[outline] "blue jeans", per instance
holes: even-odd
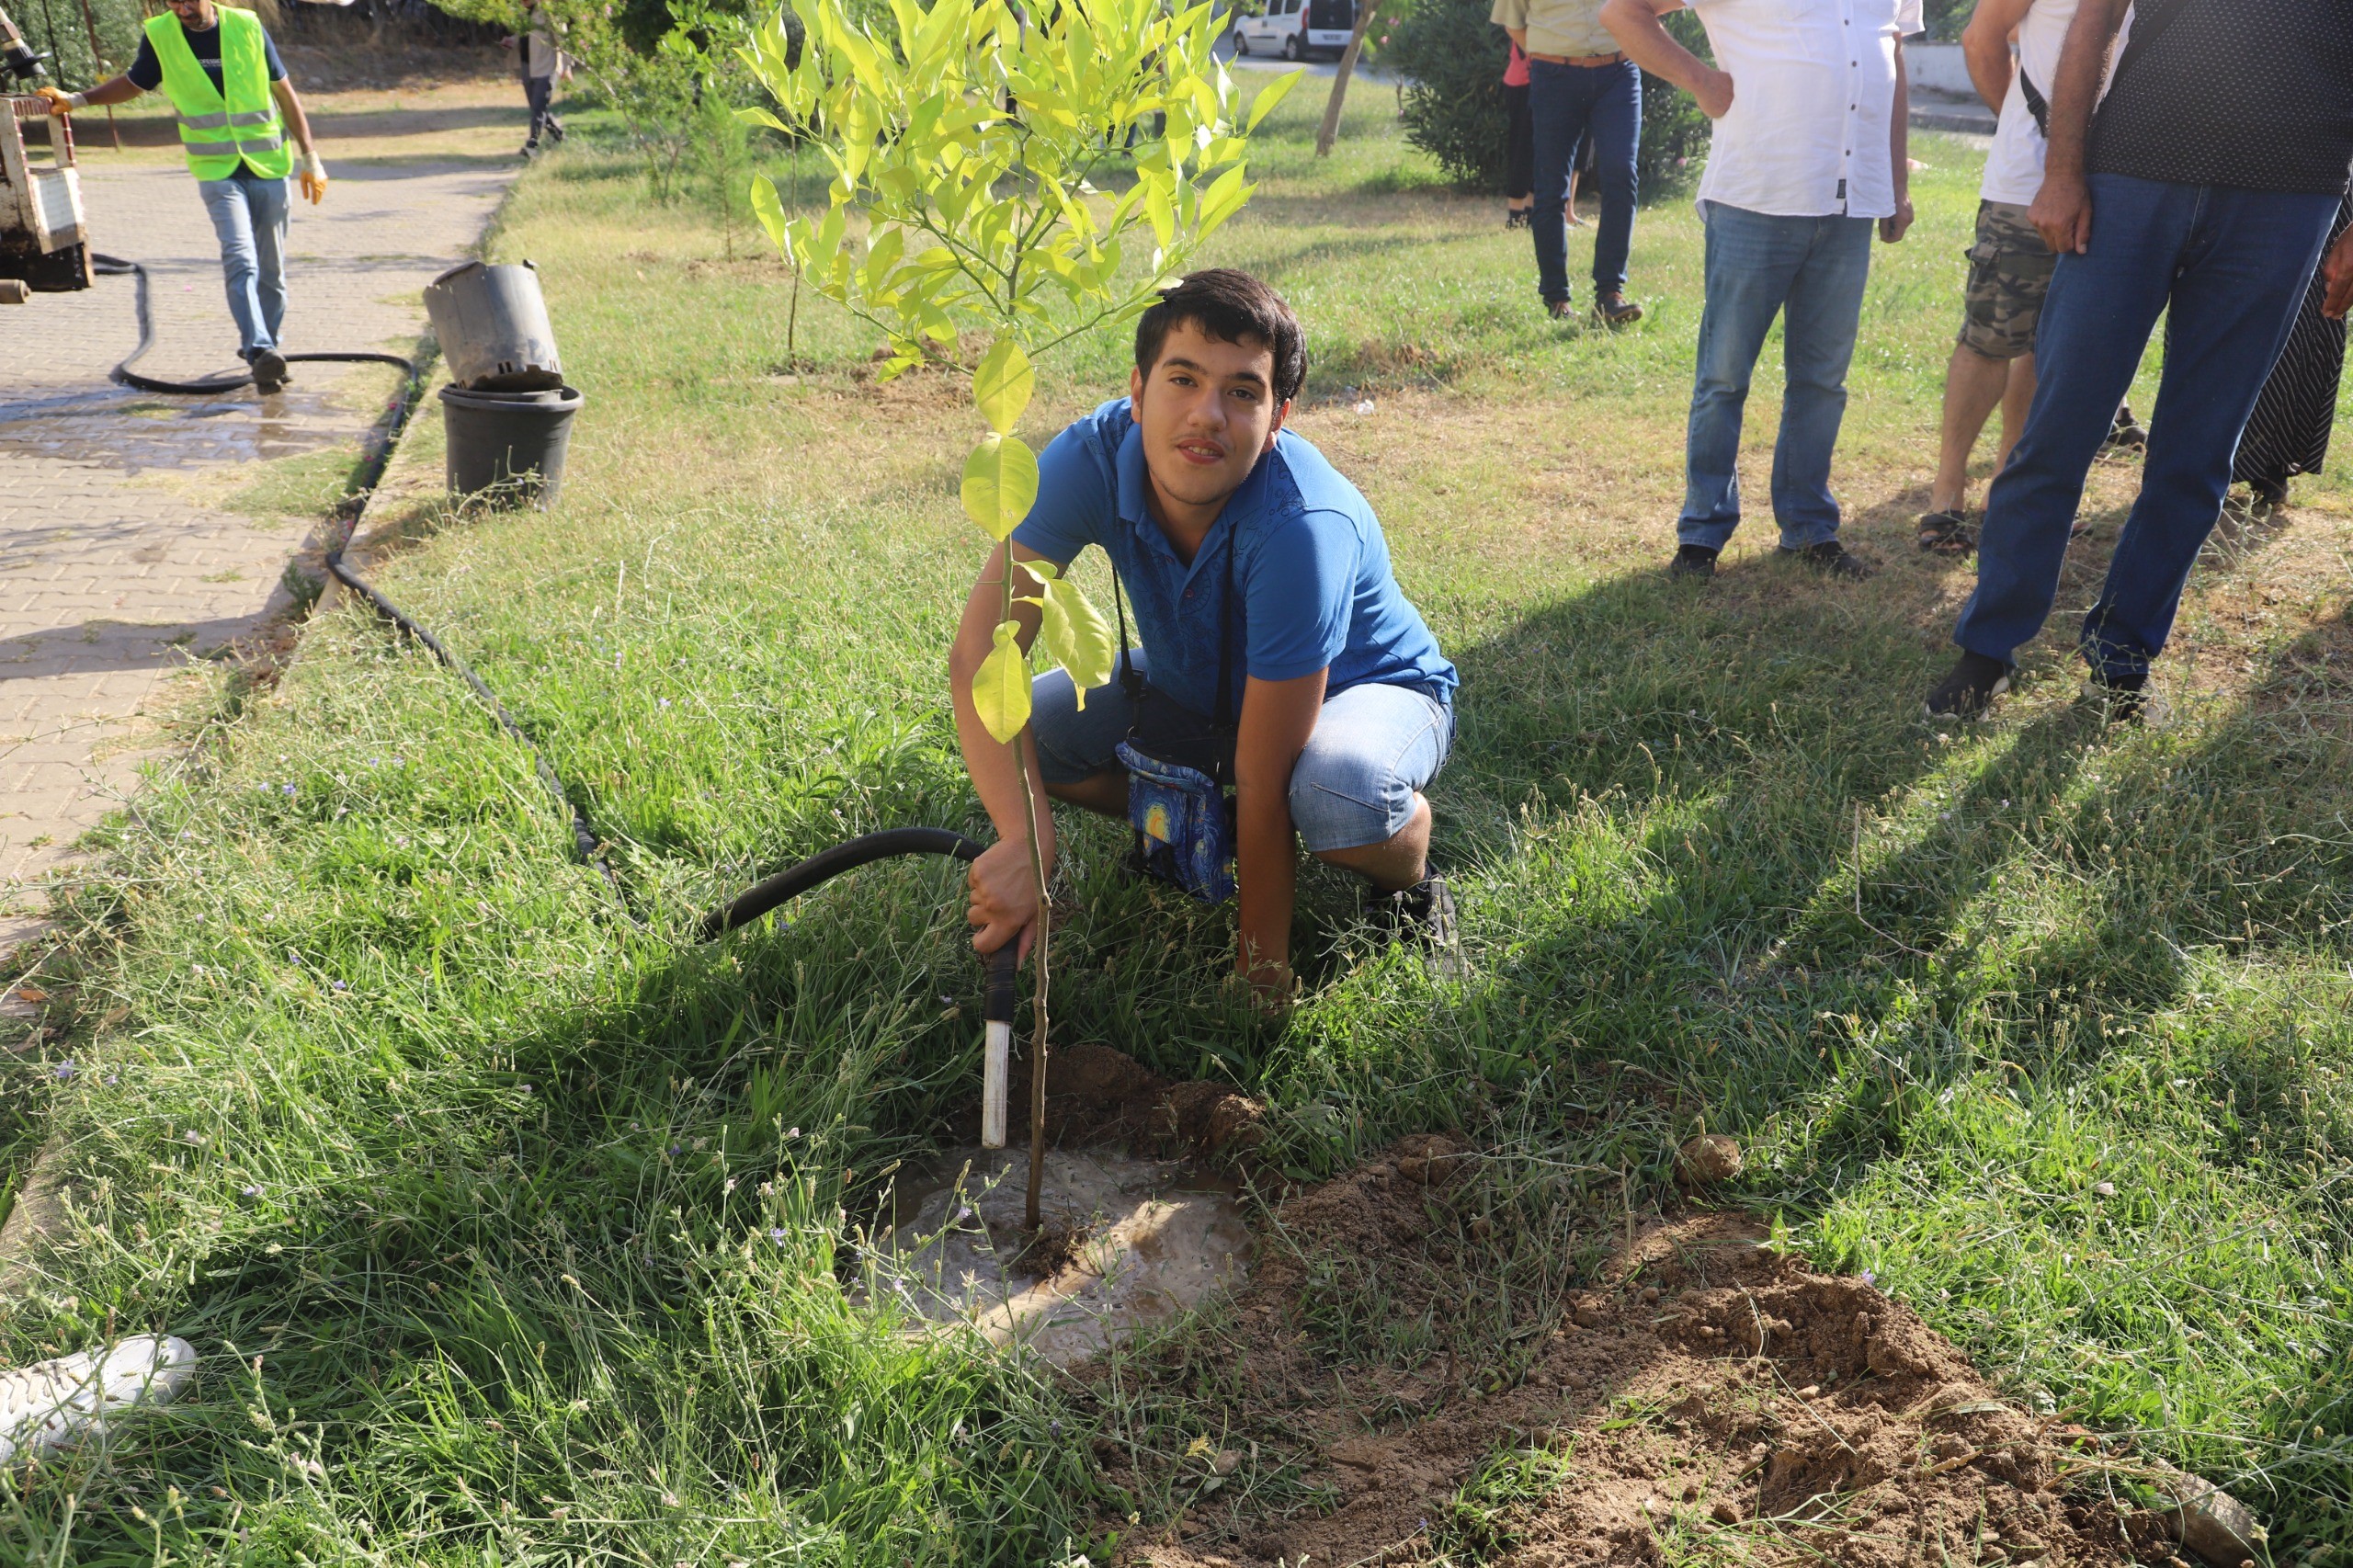
[[[1530,220],[1541,297],[1548,305],[1570,299],[1566,269],[1566,232],[1562,205],[1582,141],[1589,134],[1596,142],[1597,163],[1593,176],[1602,206],[1591,275],[1597,293],[1623,290],[1637,195],[1636,154],[1641,127],[1641,72],[1631,61],[1607,67],[1588,68],[1530,61],[1529,103],[1533,138],[1534,206]]]
[[[2061,256],[2043,309],[2035,347],[2039,381],[2024,432],[1990,491],[1980,545],[1978,584],[1953,633],[1961,648],[2004,661],[2038,633],[2052,609],[2085,480],[2160,314],[2169,311],[2170,341],[2150,431],[2141,489],[2080,638],[2085,659],[2104,680],[2141,676],[2166,642],[2187,575],[2220,513],[2239,437],[2288,333],[2338,205],[2338,197],[2256,192],[2094,174],[2089,180],[2093,214],[2090,248]]]
[[[1687,447],[1687,495],[1677,529],[1680,542],[1721,550],[1741,519],[1736,470],[1745,406],[1756,361],[1777,313],[1783,316],[1786,390],[1771,477],[1771,499],[1783,549],[1801,549],[1836,537],[1841,516],[1827,482],[1847,398],[1844,381],[1852,358],[1872,241],[1872,220],[1839,215],[1807,217],[1767,215],[1711,201],[1705,210],[1705,291]]]
[[[198,188],[219,238],[229,306],[240,335],[241,356],[250,360],[257,352],[278,347],[286,303],[284,257],[289,210],[289,181],[257,177],[243,167],[229,178],[198,181]]]
[[[1455,730],[1451,704],[1419,687],[1365,682],[1327,698],[1305,749],[1294,766],[1288,795],[1293,824],[1304,847],[1314,853],[1382,844],[1405,828],[1415,813],[1415,796],[1433,780],[1447,759]],[[1078,709],[1074,683],[1057,668],[1033,680],[1032,728],[1043,777],[1049,784],[1074,784],[1120,766],[1115,749],[1134,723],[1134,707],[1117,680],[1087,692],[1085,710]],[[1141,673],[1147,665],[1141,649],[1129,654]]]

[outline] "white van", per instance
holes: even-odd
[[[1267,0],[1263,13],[1237,17],[1232,28],[1236,55],[1278,55],[1287,61],[1299,62],[1313,53],[1327,52],[1336,57],[1345,51],[1352,36],[1357,14],[1355,0]]]

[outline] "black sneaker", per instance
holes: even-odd
[[[1687,543],[1680,545],[1667,570],[1670,578],[1705,580],[1712,578],[1716,572],[1720,551],[1703,546]]]
[[[1369,886],[1362,891],[1360,909],[1363,915],[1386,942],[1410,938],[1427,949],[1433,971],[1442,978],[1460,978],[1465,970],[1460,949],[1455,904],[1443,875],[1431,873],[1409,888],[1387,892]]]
[[[1874,574],[1877,566],[1865,559],[1847,551],[1837,540],[1829,540],[1794,551],[1783,549],[1780,553],[1825,576],[1858,581],[1868,578]]]
[[[1530,222],[1530,213],[1529,209],[1507,209],[1505,223],[1506,230],[1516,230],[1529,228]]]
[[[1546,309],[1548,316],[1554,321],[1575,321],[1576,312],[1572,301],[1564,299],[1548,302]]]
[[[2127,404],[2120,403],[2112,420],[2110,431],[2103,442],[2103,450],[2126,451],[2140,451],[2145,449],[2148,438],[2147,431],[2137,422]]]
[[[2085,695],[2101,707],[2107,723],[2136,726],[2162,718],[2165,711],[2157,694],[2150,689],[2148,674],[2144,671],[2132,676],[2110,676],[2096,670]]]
[[[281,391],[290,379],[288,364],[284,358],[273,348],[256,351],[250,362],[256,389],[264,394],[274,394]]]
[[[1979,719],[1987,713],[1994,699],[2009,690],[2016,666],[1974,652],[1964,652],[1951,672],[1929,693],[1926,700],[1926,712],[1930,719]]]

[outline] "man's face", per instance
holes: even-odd
[[[170,9],[184,27],[201,31],[210,28],[216,22],[210,0],[165,0]]]
[[[1188,321],[1170,329],[1151,371],[1131,370],[1131,405],[1142,433],[1144,460],[1164,497],[1195,507],[1221,502],[1244,483],[1260,457],[1272,446],[1289,407],[1274,394],[1274,350],[1261,342],[1219,342]]]

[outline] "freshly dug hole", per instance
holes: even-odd
[[[1954,1346],[1863,1280],[1815,1273],[1742,1218],[1691,1213],[1615,1233],[1602,1265],[1563,1291],[1501,1290],[1470,1236],[1508,1240],[1472,1208],[1464,1152],[1440,1139],[1415,1138],[1352,1173],[1277,1204],[1252,1277],[1218,1338],[1149,1364],[1105,1365],[1086,1372],[1106,1411],[1196,1382],[1205,1358],[1240,1402],[1223,1410],[1223,1443],[1253,1456],[1235,1485],[1210,1489],[1152,1445],[1097,1440],[1108,1480],[1133,1495],[1195,1499],[1171,1528],[1130,1530],[1119,1561],[1170,1568],[1477,1562],[1524,1567],[1700,1561],[1940,1567],[1949,1562],[2122,1563],[2166,1557],[2146,1513],[2120,1520],[2101,1481],[2111,1461],[2087,1434],[2027,1415],[1996,1395]],[[1492,1308],[1499,1321],[1415,1364],[1349,1344],[1302,1311],[1322,1258],[1360,1263],[1348,1277],[1392,1318],[1431,1314],[1441,1325]],[[1252,1506],[1258,1476],[1279,1506]]]

